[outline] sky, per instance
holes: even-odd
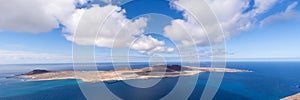
[[[7,1],[0,1],[0,64],[50,63],[72,63],[73,45],[88,46],[95,46],[95,57],[97,62],[110,62],[112,56],[120,61],[128,57],[133,61],[148,61],[152,59],[164,59],[170,61],[177,61],[184,52],[191,59],[198,57],[208,59],[212,56],[211,45],[215,43],[225,43],[225,51],[213,51],[215,52],[225,54],[228,61],[258,61],[263,60],[274,61],[300,61],[300,23],[300,11],[299,0],[204,0],[216,16],[218,23],[212,23],[209,29],[206,29],[198,23],[195,17],[188,9],[201,9],[197,4],[198,0],[175,0],[171,1],[159,0],[135,0],[128,2],[123,2],[116,0],[55,0],[51,1],[27,0],[25,1],[13,0]],[[213,36],[216,24],[220,26],[225,34],[214,36],[208,40],[208,36]],[[207,12],[201,12],[202,16]],[[127,57],[124,53],[128,53]],[[207,18],[206,21],[212,18]],[[98,29],[101,25],[101,30]]]

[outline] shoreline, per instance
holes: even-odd
[[[300,100],[300,93],[295,94],[290,96],[288,96],[279,100]]]

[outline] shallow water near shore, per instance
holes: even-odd
[[[221,86],[214,99],[219,100],[228,100],[236,99],[240,100],[253,99],[276,100],[300,92],[300,89],[296,86],[300,85],[300,62],[227,62],[227,68],[233,68],[249,70],[254,72],[240,73],[225,73]],[[86,100],[78,85],[79,84],[87,84],[92,86],[98,83],[85,83],[81,82],[77,83],[77,80],[65,80],[43,81],[27,81],[23,79],[8,79],[5,77],[21,74],[36,69],[59,70],[72,70],[72,64],[33,64],[29,65],[0,65],[0,100],[41,100],[39,99],[50,100],[54,99],[59,100]],[[138,99],[142,97],[146,99],[158,99],[168,94],[172,89],[178,78],[164,78],[161,84],[153,88],[141,91],[139,88],[132,88],[124,82],[105,83],[108,88],[114,93],[118,95],[118,97],[125,99]],[[195,89],[189,99],[199,99],[206,84],[209,73],[201,73],[198,78],[198,81]],[[108,63],[97,64],[99,70],[112,70],[112,64]],[[148,63],[133,63],[132,67],[137,68],[148,66]],[[191,82],[187,81],[184,85],[188,86],[192,84]],[[204,63],[200,66],[209,66],[209,63]],[[142,80],[128,80],[132,82],[144,81]],[[178,64],[177,62],[172,64]]]

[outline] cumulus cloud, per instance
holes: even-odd
[[[272,15],[264,19],[260,24],[260,26],[264,26],[265,25],[274,23],[274,22],[287,20],[293,18],[300,18],[300,16],[299,12],[298,12],[293,9],[297,6],[298,2],[293,2],[295,3],[290,4],[286,9],[285,11],[274,15]]]
[[[210,41],[218,42],[222,42],[224,40],[222,35],[217,35],[213,36],[212,40],[208,40],[207,36],[216,33],[213,33],[217,25],[221,26],[225,34],[225,39],[241,31],[249,30],[256,22],[255,17],[267,11],[274,6],[274,4],[279,0],[254,0],[255,4],[254,3],[254,8],[249,11],[245,12],[245,10],[249,8],[250,2],[249,0],[206,0],[206,2],[210,7],[215,14],[218,19],[219,23],[215,23],[211,22],[209,29],[203,29],[200,24],[195,21],[194,16],[190,14],[188,10],[181,8],[185,7],[188,9],[194,9],[198,7],[201,9],[202,7],[198,5],[197,0],[178,0],[171,2],[171,6],[180,11],[183,11],[185,19],[176,19],[171,22],[171,25],[165,27],[164,32],[166,36],[173,40],[178,41],[186,46],[192,45],[201,46],[209,45]],[[202,20],[209,20],[212,18],[206,17],[207,18]],[[201,13],[204,14],[206,13]]]
[[[38,0],[8,0],[10,1],[1,0],[0,3],[0,30],[5,31],[24,32],[33,33],[48,32],[55,28],[59,28],[60,21],[65,20],[67,17],[72,15],[76,8],[75,3],[82,4],[86,3],[86,0],[48,0],[44,1]]]
[[[72,34],[66,34],[65,36],[68,40],[72,41],[77,44],[82,45],[95,45],[100,47],[117,48],[130,47],[130,43],[134,45],[132,49],[140,51],[141,53],[160,52],[165,52],[170,51],[170,48],[163,47],[164,42],[157,40],[150,36],[147,37],[143,35],[145,27],[146,29],[148,19],[143,17],[133,20],[127,19],[125,15],[126,11],[117,6],[109,4],[105,6],[94,5],[88,9],[81,9],[79,10],[71,16],[72,21],[66,23],[66,28],[65,30]],[[137,48],[136,49],[136,45],[146,47],[150,45],[155,46],[159,47],[153,47],[148,50]],[[86,23],[83,25],[79,27],[77,23]],[[98,30],[91,30],[94,29],[99,29],[97,28],[102,27],[97,35]],[[150,44],[153,43],[158,43],[156,42],[163,43],[158,45],[156,44]],[[77,25],[79,29],[77,33],[76,30]],[[134,40],[139,40],[135,43]],[[139,41],[143,39],[143,42]]]
[[[140,52],[141,53],[152,54],[154,52],[161,52],[170,53],[174,51],[174,48],[167,47],[166,48],[165,43],[164,41],[160,41],[156,39],[149,35],[149,36],[142,35],[142,36],[135,41],[132,45],[131,48]]]

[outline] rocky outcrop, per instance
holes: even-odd
[[[37,69],[35,70],[34,70],[30,72],[23,74],[26,75],[30,75],[41,74],[46,73],[51,71],[45,70]]]

